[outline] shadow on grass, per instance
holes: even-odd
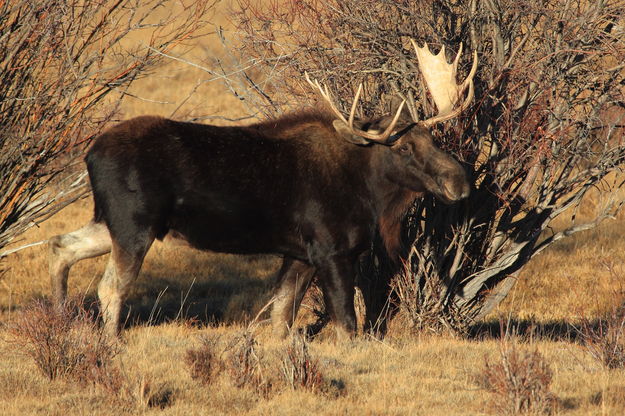
[[[225,323],[244,323],[250,321],[269,300],[272,294],[279,265],[279,258],[268,256],[205,255],[197,257],[192,271],[185,270],[184,265],[166,266],[160,269],[153,267],[142,273],[126,301],[122,315],[125,319],[125,326],[146,325],[155,325],[172,321],[183,321],[189,324],[203,325]]]
[[[176,321],[198,326],[249,322],[271,298],[278,268],[274,266],[275,260],[251,256],[241,256],[234,259],[230,257],[223,262],[213,257],[206,260],[206,273],[188,272],[175,266],[143,271],[133,285],[122,309],[121,316],[123,327],[150,326]],[[100,316],[99,304],[95,288],[87,295],[83,295],[80,301],[85,309],[91,311],[94,316]],[[48,294],[36,295],[32,300],[41,299],[51,301]],[[21,305],[12,305],[11,311],[21,310]]]
[[[470,339],[480,340],[493,339],[500,339],[508,335],[513,335],[522,339],[546,339],[554,341],[575,342],[579,341],[581,337],[579,330],[580,326],[564,320],[548,321],[544,322],[531,319],[517,319],[513,318],[502,322],[493,319],[476,324],[470,327],[468,335]],[[600,325],[598,321],[596,325]]]
[[[191,285],[179,282],[174,278],[153,278],[149,276],[143,276],[150,280],[150,290],[132,294],[127,300],[122,316],[126,316],[126,327],[138,325],[155,325],[176,320],[180,320],[199,325],[226,323],[243,323],[252,319],[269,300],[272,294],[274,279],[245,278],[210,280],[197,280]]]

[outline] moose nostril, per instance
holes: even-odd
[[[461,196],[460,199],[464,199],[469,197],[471,190],[470,191],[470,186],[466,181],[463,187],[463,191]]]
[[[461,200],[466,198],[470,195],[471,189],[469,182],[467,181],[465,177],[461,177],[463,178],[458,178],[458,200]]]
[[[450,199],[457,201],[464,199],[468,197],[470,193],[470,186],[464,175],[448,175],[447,177],[442,177],[437,181],[439,185],[442,190],[447,196]]]

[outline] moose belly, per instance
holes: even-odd
[[[272,253],[294,254],[300,250],[297,243],[298,239],[285,233],[283,224],[279,224],[271,214],[252,204],[230,204],[220,206],[202,207],[186,205],[178,206],[171,217],[168,223],[169,234],[167,239],[183,240],[195,248],[220,252],[247,254]]]

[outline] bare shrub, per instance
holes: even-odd
[[[119,353],[115,342],[107,338],[96,322],[92,313],[83,308],[81,304],[71,299],[58,308],[42,301],[36,301],[22,310],[8,325],[8,330],[12,338],[11,342],[18,346],[17,350],[31,357],[43,374],[51,380],[61,377],[76,381],[82,384],[92,384],[101,386],[112,392],[118,392],[124,383],[119,371],[113,366],[113,358]]]
[[[192,1],[186,6],[167,0],[118,0],[114,1],[54,0],[13,0],[0,2],[0,140],[0,225],[0,250],[10,243],[15,237],[87,192],[82,157],[85,149],[116,113],[122,99],[128,95],[128,88],[136,80],[144,76],[162,60],[162,54],[203,33],[214,0]],[[133,41],[138,35],[144,42]],[[8,253],[0,251],[0,259]]]
[[[489,313],[513,287],[516,274],[531,258],[562,238],[596,226],[619,211],[622,201],[613,191],[622,185],[611,173],[620,171],[625,160],[623,129],[625,40],[624,29],[625,2],[621,0],[592,1],[520,0],[463,1],[315,0],[271,0],[260,4],[247,0],[240,0],[234,17],[242,40],[230,56],[233,66],[224,70],[228,87],[256,113],[269,117],[312,103],[316,97],[302,78],[305,71],[328,87],[346,115],[360,82],[365,90],[356,116],[364,118],[386,114],[395,109],[397,97],[405,99],[412,117],[423,119],[435,112],[421,80],[409,39],[455,54],[463,43],[465,50],[477,50],[480,65],[475,79],[475,101],[462,117],[433,129],[441,147],[451,152],[464,164],[473,183],[472,193],[466,201],[448,207],[431,197],[418,199],[405,222],[404,243],[416,247],[421,256],[409,263],[414,290],[437,292],[434,311],[456,328],[458,315],[469,323]],[[368,281],[388,282],[395,272],[375,265],[390,263],[381,245],[374,244],[366,271],[376,275]],[[583,218],[575,215],[583,198],[593,189],[601,191],[594,211]],[[550,222],[567,213],[573,220],[562,229],[550,229]],[[463,53],[458,70],[466,74],[471,62],[471,54]],[[386,299],[391,285],[375,283],[375,293]],[[414,297],[418,302],[433,298],[425,292]],[[372,298],[362,288],[365,300]]]
[[[319,391],[323,383],[323,378],[318,360],[314,359],[310,354],[308,348],[308,344],[304,336],[295,333],[291,338],[291,343],[285,347],[281,361],[282,376],[288,386],[292,389],[303,389],[315,392]]]
[[[608,369],[623,368],[625,365],[625,304],[621,304],[616,306],[604,316],[596,320],[591,320],[587,318],[583,319],[577,330],[580,335],[584,346],[590,355]]]
[[[201,338],[201,344],[200,348],[187,350],[184,359],[186,364],[189,369],[192,378],[198,380],[206,385],[210,385],[223,368],[224,364],[218,349],[219,337],[217,336],[210,337],[205,336]]]
[[[226,361],[226,366],[234,385],[239,388],[251,388],[259,394],[265,397],[270,394],[272,387],[272,383],[265,375],[263,357],[258,348],[258,344],[252,332],[246,328],[241,334],[234,338],[226,348],[229,355]]]
[[[413,246],[407,260],[404,263],[403,271],[399,272],[392,281],[391,286],[397,298],[399,310],[407,320],[411,330],[416,332],[425,331],[439,333],[446,331],[456,334],[466,334],[468,330],[467,322],[463,315],[462,311],[453,304],[445,302],[446,289],[444,283],[440,279],[434,278],[421,280],[415,278],[415,270],[419,270],[420,275],[428,272],[419,268],[427,266],[427,262],[422,261],[420,252]]]
[[[587,352],[604,367],[610,369],[621,368],[625,366],[625,284],[623,280],[623,271],[611,261],[606,261],[602,264],[607,270],[610,278],[609,285],[611,289],[611,295],[608,299],[608,308],[602,312],[598,318],[594,316],[590,317],[587,311],[582,310],[579,314],[582,318],[578,325],[572,325],[573,329],[577,334]]]
[[[506,340],[501,342],[499,360],[494,362],[485,357],[485,368],[480,376],[483,386],[496,395],[492,402],[498,412],[509,414],[524,414],[531,413],[535,414],[550,413],[554,410],[555,398],[549,389],[552,381],[552,371],[549,365],[542,355],[536,350],[532,351],[520,352],[516,343]]]

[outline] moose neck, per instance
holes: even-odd
[[[392,164],[389,163],[390,149],[381,145],[374,145],[370,150],[371,156],[369,162],[372,174],[368,179],[368,187],[371,194],[379,232],[389,256],[394,261],[398,261],[401,254],[401,229],[403,219],[416,198],[422,196],[424,192],[415,191],[402,186],[393,180]]]

